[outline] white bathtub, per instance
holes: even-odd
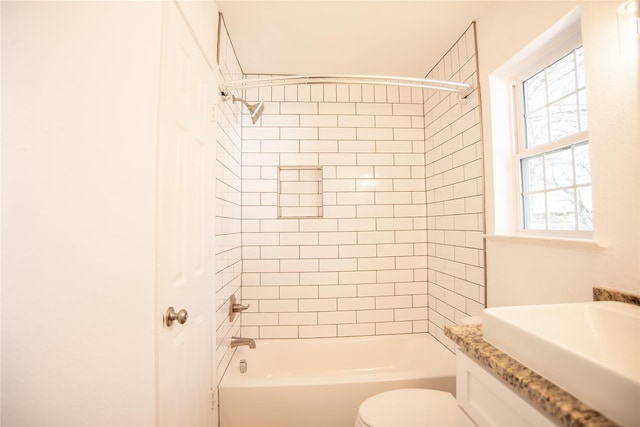
[[[353,427],[360,403],[368,397],[387,390],[410,387],[431,388],[455,393],[455,362],[453,354],[429,334],[414,334],[371,337],[286,340],[257,340],[257,348],[252,350],[247,347],[238,348],[220,384],[220,427]],[[247,364],[247,373],[240,373],[239,363],[244,359]]]

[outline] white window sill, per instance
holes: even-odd
[[[485,234],[484,238],[489,241],[506,242],[532,244],[544,246],[565,247],[597,250],[601,250],[607,248],[606,242],[598,241],[590,239],[584,239],[557,237],[525,235],[513,235],[491,234]]]

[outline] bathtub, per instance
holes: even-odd
[[[258,340],[256,349],[238,347],[219,386],[220,427],[353,427],[360,403],[368,397],[381,392],[398,388],[419,387],[448,391],[455,395],[455,355],[429,334],[412,334],[369,337],[284,340]],[[246,373],[240,373],[240,360],[246,360]]]

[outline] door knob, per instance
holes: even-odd
[[[180,324],[184,324],[188,318],[188,314],[186,310],[182,309],[176,313],[173,307],[169,307],[165,315],[165,322],[166,326],[170,327],[175,320]]]

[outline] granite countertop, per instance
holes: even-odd
[[[616,426],[617,424],[557,386],[518,362],[484,340],[481,323],[471,325],[456,325],[448,326],[445,330],[445,334],[466,353],[480,364],[500,377],[515,389],[517,393],[530,402],[534,406],[556,419],[564,426]]]

